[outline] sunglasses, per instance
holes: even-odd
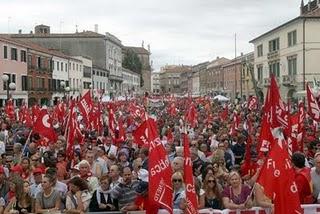
[[[216,183],[215,180],[208,180],[208,183]]]
[[[137,166],[137,168],[141,169],[142,168],[141,164],[140,166]]]
[[[174,179],[172,181],[175,183],[179,183],[177,182],[181,183],[182,181],[182,179]]]
[[[30,159],[33,161],[38,161],[40,159]]]
[[[196,146],[196,144],[190,144],[191,148],[192,147]]]

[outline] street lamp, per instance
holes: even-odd
[[[13,82],[9,83],[9,76],[7,74],[3,74],[5,75],[2,75],[2,79],[5,85],[6,85],[7,95],[7,101],[8,101],[10,97],[9,90],[15,90],[16,88],[16,84]]]

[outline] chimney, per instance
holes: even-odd
[[[30,34],[33,34],[33,31],[30,31]]]
[[[94,28],[95,33],[98,33],[98,24],[96,24],[95,23]]]
[[[241,54],[242,57],[244,55],[242,51]]]
[[[217,61],[219,58],[219,56],[217,56],[216,59]]]
[[[22,29],[19,29],[18,32],[20,35],[22,33]]]
[[[312,11],[311,10],[311,0],[309,0],[308,5],[308,12]]]

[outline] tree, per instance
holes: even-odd
[[[144,84],[142,76],[142,64],[137,54],[131,50],[128,50],[125,54],[124,58],[122,62],[122,67],[123,67],[130,70],[135,72],[139,74],[140,74],[140,86],[141,88]]]

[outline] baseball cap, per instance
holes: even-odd
[[[38,174],[38,173],[42,174],[43,172],[44,171],[40,168],[38,167],[33,170],[33,174]]]

